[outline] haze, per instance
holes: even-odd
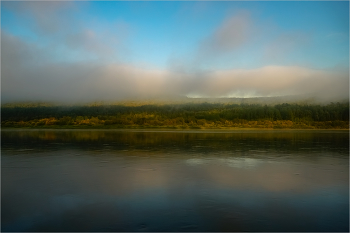
[[[2,1],[1,9],[1,103],[16,101],[62,101],[67,102],[116,100],[148,97],[179,96],[212,98],[233,97],[261,97],[295,95],[309,95],[331,101],[349,99],[349,2],[326,2],[322,1],[302,2],[80,2],[56,2],[42,1],[30,2],[26,1],[8,2]]]

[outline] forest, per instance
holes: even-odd
[[[26,104],[19,105],[11,104],[2,105],[1,110],[1,127],[54,128],[168,128],[191,129],[203,129],[214,128],[218,129],[231,128],[262,128],[277,129],[281,128],[292,129],[349,129],[349,102],[345,103],[331,103],[326,105],[304,104],[292,104],[286,103],[273,105],[253,104],[246,104],[210,103],[199,103],[165,104],[162,105],[148,104],[137,106],[121,105],[102,105],[95,104],[75,106],[62,105]]]

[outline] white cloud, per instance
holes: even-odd
[[[2,56],[2,90],[1,95],[3,101],[24,100],[79,101],[112,100],[126,98],[175,95],[192,95],[214,97],[228,96],[238,92],[242,95],[254,93],[261,96],[278,95],[295,95],[309,93],[319,97],[330,98],[347,98],[349,94],[349,75],[347,71],[332,71],[316,70],[294,66],[268,66],[256,69],[237,69],[198,73],[179,73],[158,69],[149,70],[118,63],[101,63],[91,62],[69,63],[48,63],[32,62],[31,57],[37,57],[39,61],[45,58],[45,50],[41,50],[12,36],[2,33],[2,43],[3,47]]]
[[[348,96],[349,91],[348,89],[349,83],[348,72],[343,72],[316,70],[294,66],[267,66],[262,68],[247,70],[240,70],[238,69],[222,71],[217,71],[207,75],[207,76],[202,82],[198,82],[198,86],[194,88],[191,94],[211,96],[232,96],[232,93],[240,93],[241,95],[254,93],[258,96],[285,95],[312,94],[318,96],[331,96],[344,97]]]
[[[105,100],[150,96],[183,95],[217,97],[238,95],[242,96],[253,95],[260,96],[283,95],[294,95],[310,93],[318,97],[333,98],[349,98],[349,75],[348,70],[317,70],[295,66],[266,66],[254,69],[243,69],[217,70],[213,72],[189,72],[198,68],[194,65],[194,69],[181,68],[183,72],[178,72],[177,67],[173,70],[157,69],[144,69],[119,62],[115,59],[123,48],[122,43],[128,33],[128,26],[124,24],[117,24],[107,30],[102,30],[97,31],[90,28],[82,27],[73,32],[69,30],[61,32],[62,22],[58,23],[48,21],[48,25],[42,25],[38,24],[41,30],[53,38],[49,47],[42,47],[37,44],[31,44],[2,31],[1,35],[2,43],[2,68],[1,72],[2,80],[2,90],[1,95],[3,101],[26,100],[86,101]],[[242,12],[226,19],[211,36],[210,36],[199,46],[198,59],[203,60],[233,51],[245,45],[250,38],[257,33],[248,12]],[[54,3],[36,4],[31,1],[23,5],[19,4],[6,3],[7,7],[20,7],[17,11],[28,11],[37,21],[46,20],[52,14],[53,18],[58,17],[57,11],[71,7],[64,4]],[[295,40],[300,35],[296,35],[291,39],[285,35],[276,40],[277,48],[271,47],[268,51],[269,56],[279,57],[283,53],[290,51],[295,44]],[[65,55],[67,50],[72,50],[83,56],[87,54],[94,55],[96,60],[83,59],[79,62],[64,62],[65,56],[61,57],[60,63],[55,60],[53,54],[63,48]],[[52,31],[45,27],[49,26],[57,29]],[[61,35],[56,38],[57,33]]]
[[[14,1],[6,1],[2,3],[2,7],[10,10],[16,14],[18,19],[19,19],[29,27],[37,32],[41,34],[50,35],[56,35],[62,33],[62,31],[65,31],[78,21],[74,20],[72,21],[73,16],[79,11],[74,2],[64,1],[22,1],[18,2]]]
[[[216,56],[230,52],[238,48],[246,43],[249,39],[252,33],[253,26],[252,21],[248,12],[244,11],[240,11],[240,12],[224,20],[220,26],[215,30],[215,32],[208,37],[200,44],[198,53],[198,57],[205,58],[209,58],[212,56]]]

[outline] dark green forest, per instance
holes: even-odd
[[[289,104],[288,103],[273,105],[251,104],[196,103],[184,103],[182,104],[172,104],[156,105],[152,104],[139,106],[117,105],[86,105],[82,106],[28,105],[5,105],[1,107],[1,127],[14,127],[89,128],[131,128],[135,127],[156,128],[169,127],[176,128],[290,128],[326,129],[330,128],[349,129],[349,103],[331,103],[327,105]]]

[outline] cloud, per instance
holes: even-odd
[[[257,96],[268,96],[291,95],[311,94],[320,97],[329,97],[346,98],[349,94],[349,85],[348,72],[317,70],[294,66],[266,66],[258,69],[243,70],[237,69],[212,72],[194,88],[191,94],[211,96],[217,97],[220,96],[248,95],[253,93]]]
[[[93,61],[87,61],[68,63],[47,61],[43,62],[49,56],[46,51],[6,33],[2,33],[2,89],[1,96],[3,101],[21,101],[25,100],[42,101],[83,101],[114,100],[126,98],[149,97],[155,97],[173,95],[192,95],[212,97],[219,97],[236,95],[243,96],[253,93],[258,96],[312,94],[319,97],[340,98],[349,98],[349,71],[334,71],[317,70],[295,66],[268,66],[255,69],[235,69],[210,72],[192,73],[186,72],[180,73],[159,69],[143,69],[130,65],[118,63],[97,63]]]
[[[293,31],[295,32],[287,32],[279,34],[276,38],[266,45],[264,49],[263,59],[265,60],[272,61],[279,61],[284,60],[291,54],[295,51],[301,49],[305,49],[305,46],[307,46],[311,39],[311,36],[306,33]]]
[[[254,24],[249,12],[241,11],[223,21],[214,32],[202,41],[194,53],[193,59],[189,55],[189,62],[171,61],[171,69],[143,68],[120,62],[119,58],[126,49],[123,43],[128,37],[130,29],[128,24],[121,22],[108,23],[97,28],[90,24],[82,24],[72,15],[80,13],[74,3],[66,2],[4,2],[5,7],[22,16],[21,23],[27,28],[23,18],[33,19],[35,23],[30,24],[30,30],[37,30],[41,38],[50,42],[45,44],[41,39],[35,42],[29,42],[3,31],[1,32],[2,46],[1,56],[2,102],[29,100],[39,101],[77,101],[114,100],[128,98],[134,98],[185,95],[190,96],[208,97],[298,95],[309,93],[316,96],[327,98],[349,98],[349,70],[318,70],[296,66],[265,66],[253,69],[237,69],[206,71],[201,70],[201,63],[232,53],[238,54],[236,58],[242,58],[237,51],[251,44],[260,32]],[[289,33],[280,35],[265,51],[266,58],[279,59],[283,54],[291,52],[297,44],[307,41],[307,37],[303,34],[297,33]],[[65,17],[59,16],[63,10]]]
[[[32,63],[36,60],[42,60],[42,57],[37,57],[43,55],[43,51],[42,51],[34,44],[25,43],[19,38],[5,32],[1,31],[1,38],[2,48],[1,52],[2,60],[2,68],[5,69],[10,66],[19,65],[23,65],[28,63]]]
[[[91,29],[83,29],[74,33],[68,34],[65,38],[63,44],[65,44],[68,49],[77,51],[82,54],[93,55],[94,58],[103,59],[108,59],[112,60],[118,57],[120,53],[125,51],[124,44],[123,43],[128,34],[128,29],[127,25],[121,23],[113,25],[107,30],[97,32]]]
[[[51,56],[51,60],[69,61],[94,60],[98,62],[102,62],[107,59],[113,61],[118,60],[120,56],[128,54],[128,50],[124,43],[130,33],[130,28],[128,24],[120,20],[110,21],[103,24],[94,20],[88,22],[83,20],[84,17],[80,17],[83,9],[88,3],[81,2],[77,3],[73,2],[63,2],[51,1],[41,2],[24,1],[20,2],[4,2],[3,7],[16,15],[16,20],[10,24],[12,28],[16,28],[21,30],[25,29],[31,32],[30,34],[35,36],[35,40],[29,39],[37,43],[26,47],[39,47],[46,52],[40,52],[41,55],[45,53],[49,56]],[[27,35],[22,35],[22,40],[28,39]],[[42,59],[44,63],[49,59]],[[3,29],[2,34],[6,33]]]
[[[36,32],[40,34],[49,35],[54,36],[63,32],[67,31],[67,29],[72,28],[79,21],[75,20],[72,20],[79,11],[79,9],[74,2],[62,1],[22,1],[18,2],[12,1],[7,1],[2,3],[2,7],[11,11],[17,16],[17,19]]]
[[[204,40],[199,47],[199,56],[203,57],[214,56],[227,53],[232,51],[238,48],[244,44],[248,41],[251,35],[253,26],[252,21],[248,12],[244,11],[240,11],[239,13],[224,20],[220,26],[216,29],[214,33]]]
[[[234,66],[238,64],[242,64],[242,57],[246,60],[248,56],[251,61],[256,60],[257,54],[255,50],[257,44],[261,44],[261,39],[264,31],[270,31],[268,22],[259,22],[259,27],[253,18],[251,12],[243,9],[240,9],[228,15],[211,33],[198,42],[191,52],[191,50],[182,55],[177,55],[169,58],[168,63],[168,67],[173,70],[182,72],[185,71],[196,71],[212,69],[212,68],[225,66],[226,67]]]

